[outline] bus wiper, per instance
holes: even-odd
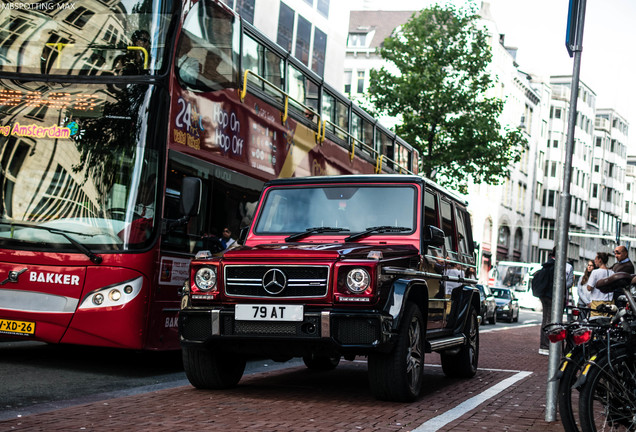
[[[361,238],[366,237],[372,234],[392,232],[401,232],[410,231],[413,229],[409,227],[380,226],[374,226],[376,227],[371,227],[362,232],[355,234],[349,236],[344,239],[345,242],[353,241]]]
[[[334,232],[351,231],[347,228],[327,227],[314,227],[306,229],[305,231],[299,233],[293,234],[285,238],[285,242],[291,242],[308,236],[312,234],[330,232]]]
[[[82,244],[74,239],[65,232],[61,230],[53,228],[42,226],[27,224],[18,223],[12,222],[0,222],[7,225],[27,228],[40,229],[45,230],[53,234],[59,235],[63,237],[71,243],[71,244],[88,257],[89,257],[90,261],[96,264],[100,264],[103,260],[101,256],[95,254]]]

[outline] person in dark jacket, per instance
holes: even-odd
[[[623,272],[631,274],[635,274],[635,269],[633,263],[628,256],[628,251],[626,247],[622,245],[618,245],[614,250],[614,255],[616,260],[610,269],[615,273]],[[620,296],[623,295],[622,289],[614,291],[613,298],[615,304],[620,307],[624,306],[619,299]]]
[[[614,254],[616,261],[611,268],[615,273],[622,272],[633,274],[635,271],[633,263],[628,256],[628,252],[626,247],[622,245],[618,245],[614,250]]]

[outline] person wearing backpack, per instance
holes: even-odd
[[[539,354],[544,355],[549,355],[549,341],[543,329],[546,325],[550,323],[552,314],[552,304],[554,284],[554,275],[556,248],[556,245],[552,250],[547,261],[543,264],[541,269],[535,273],[532,283],[532,287],[533,295],[540,299],[542,306],[542,322],[540,330],[540,341]],[[572,265],[566,262],[565,267],[566,278],[563,297],[567,297],[567,293],[573,284],[573,269]],[[566,303],[567,298],[564,298],[564,306]]]

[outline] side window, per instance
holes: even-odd
[[[458,208],[457,209],[456,217],[457,225],[458,239],[459,251],[462,255],[471,256],[472,252],[470,234],[465,223],[470,222],[466,220],[466,212]]]
[[[431,226],[439,227],[438,221],[437,208],[437,202],[436,195],[432,193],[429,189],[425,191],[424,206],[424,226],[433,225]]]
[[[445,244],[447,253],[452,254],[457,253],[457,245],[456,241],[452,209],[450,202],[443,199],[442,198],[441,203],[442,230],[444,231],[445,237]]]
[[[202,91],[212,90],[236,86],[236,50],[238,44],[234,36],[240,34],[238,19],[235,23],[234,17],[214,3],[201,1],[195,4],[185,19],[180,37],[177,55],[176,68],[177,75],[182,85],[186,88]]]

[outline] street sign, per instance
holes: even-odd
[[[574,53],[582,50],[583,31],[586,5],[586,0],[570,0],[569,3],[568,19],[567,23],[566,40],[566,47],[570,57],[573,57]]]

